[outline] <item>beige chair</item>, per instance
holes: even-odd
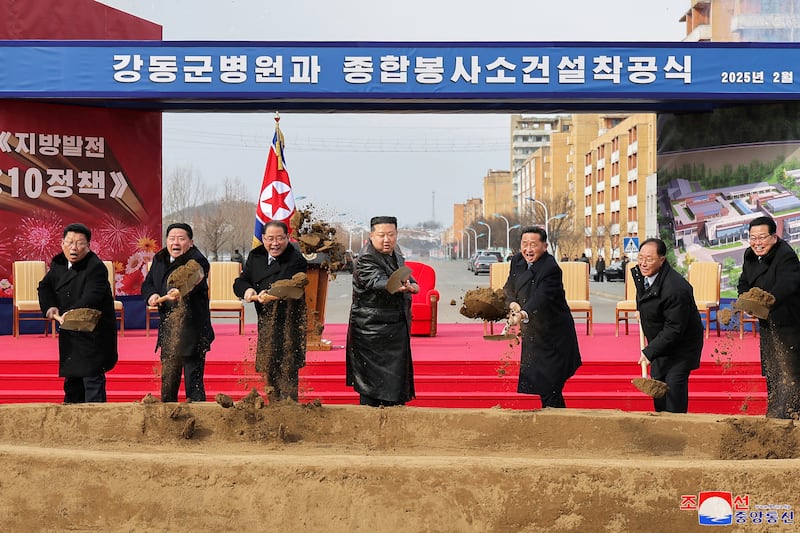
[[[593,313],[592,306],[589,300],[589,264],[585,262],[578,261],[574,262],[565,262],[559,263],[563,273],[563,281],[567,302],[574,318],[586,321],[586,331],[587,335],[593,335]]]
[[[759,319],[747,313],[742,311],[739,317],[739,336],[742,340],[744,336],[744,325],[749,322],[751,325],[753,336],[757,338],[759,335]]]
[[[687,278],[693,289],[694,296],[698,311],[705,322],[705,337],[708,338],[711,324],[714,321],[718,337],[720,333],[718,315],[720,304],[721,265],[715,262],[694,261],[689,266]],[[712,320],[712,311],[715,315]]]
[[[489,287],[493,290],[502,289],[507,281],[510,270],[510,262],[505,261],[503,262],[492,263],[490,266],[490,272]],[[484,335],[494,335],[494,322],[485,320],[483,321],[484,331]]]
[[[40,282],[46,275],[46,266],[44,261],[14,261],[12,269],[14,287],[13,294],[13,318],[12,328],[14,338],[19,336],[21,321],[45,321],[44,332],[47,335],[48,320],[43,318],[38,299],[38,286]],[[55,337],[55,321],[49,320],[51,334]]]
[[[114,307],[116,319],[119,325],[120,336],[124,336],[124,307],[122,301],[116,300],[115,273],[114,267],[112,261],[103,261],[108,271],[108,277],[111,289],[112,295],[114,298]]]
[[[625,334],[629,335],[629,322],[631,318],[637,318],[636,297],[636,288],[632,276],[631,269],[637,264],[631,260],[627,265],[624,281],[625,285],[625,299],[620,301],[616,304],[615,315],[615,336],[619,336],[619,328],[620,322],[625,322]]]
[[[233,291],[233,284],[241,272],[241,264],[237,262],[211,262],[208,281],[211,318],[239,318],[239,334],[244,335],[245,312],[243,301],[237,297]]]

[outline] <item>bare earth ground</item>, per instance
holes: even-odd
[[[392,408],[285,403],[263,406],[242,400],[227,409],[215,402],[171,404],[152,402],[82,405],[28,404],[0,405],[0,524],[6,531],[455,531],[610,531],[619,532],[700,530],[697,511],[680,510],[681,496],[714,490],[750,495],[750,504],[788,504],[797,509],[800,435],[793,422],[751,417],[633,413],[615,411]],[[728,531],[788,530],[794,526],[749,524],[724,528]]]

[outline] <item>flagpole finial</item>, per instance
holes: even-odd
[[[280,119],[279,111],[278,113],[276,110],[274,117],[274,121],[275,119],[276,123],[279,123]]]

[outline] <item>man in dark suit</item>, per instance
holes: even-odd
[[[207,282],[210,265],[205,256],[193,245],[193,229],[189,224],[179,222],[168,225],[166,232],[166,246],[154,255],[152,264],[140,290],[148,306],[158,306],[160,319],[156,350],[161,349],[161,402],[177,402],[182,373],[184,377],[186,397],[193,401],[206,401],[204,382],[205,357],[215,337],[210,316],[209,288]],[[188,264],[192,259],[202,268],[202,277],[188,293],[181,295],[179,289],[169,286],[170,275],[179,268]]]
[[[118,359],[116,325],[113,299],[106,266],[90,248],[91,232],[86,225],[75,223],[67,226],[63,233],[62,252],[53,258],[49,271],[39,284],[38,291],[40,308],[47,318],[68,314],[71,309],[89,308],[101,311],[101,316],[93,331],[75,331],[62,329],[59,334],[59,376],[64,377],[65,403],[106,402],[106,373],[114,367]]]
[[[282,221],[270,221],[263,227],[262,244],[250,252],[240,276],[234,281],[233,290],[238,297],[254,302],[258,318],[258,336],[256,356],[256,371],[264,375],[267,387],[267,395],[270,402],[288,400],[298,401],[299,369],[305,365],[307,312],[305,298],[281,298],[266,293],[277,280],[291,279],[295,274],[307,271],[307,262],[299,250],[289,241],[288,228]]]
[[[688,409],[688,383],[690,372],[699,367],[704,338],[704,329],[695,302],[691,285],[666,262],[666,246],[663,240],[652,238],[644,241],[640,248],[637,265],[631,270],[637,293],[636,300],[640,318],[640,325],[648,342],[639,359],[639,364],[645,363],[650,366],[651,378],[666,383],[669,389],[663,398],[654,398],[654,410],[685,414]]]
[[[509,276],[504,287],[506,301],[511,312],[509,321],[512,325],[521,324],[522,346],[518,392],[541,395],[542,407],[566,407],[562,392],[565,381],[575,373],[581,362],[574,320],[566,301],[561,269],[553,256],[547,252],[547,232],[539,227],[527,227],[522,230],[520,252],[511,261]]]
[[[759,318],[761,363],[767,386],[767,418],[797,418],[800,413],[800,262],[793,247],[778,235],[776,222],[770,217],[762,216],[752,220],[749,225],[749,247],[744,253],[743,269],[737,287],[739,295],[756,287],[771,294],[775,299],[766,316]]]

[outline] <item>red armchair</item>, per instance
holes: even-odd
[[[411,268],[413,277],[420,287],[420,291],[412,296],[411,314],[412,316],[411,335],[435,337],[437,332],[438,302],[441,296],[435,288],[436,276],[435,270],[429,265],[411,261],[406,261],[405,265]]]

